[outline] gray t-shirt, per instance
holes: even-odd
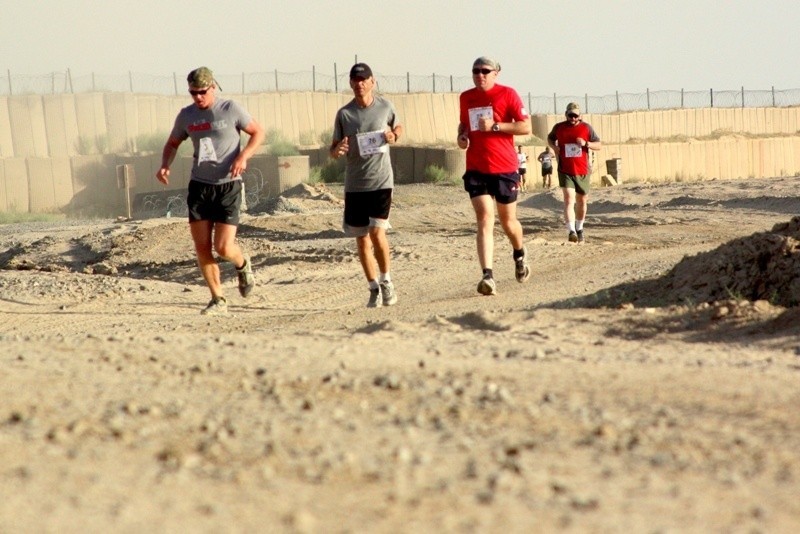
[[[221,184],[240,179],[231,177],[230,169],[233,162],[240,152],[240,131],[248,125],[252,119],[248,112],[238,104],[229,100],[216,99],[208,109],[201,109],[193,104],[182,109],[179,113],[170,136],[181,141],[191,138],[194,149],[191,179],[210,184]]]
[[[380,96],[374,96],[373,104],[363,109],[353,100],[338,110],[335,120],[333,135],[333,142],[339,142],[346,136],[349,140],[349,149],[346,162],[345,192],[362,192],[393,188],[393,174],[388,145],[383,134],[387,129],[393,129],[399,122],[393,104]]]

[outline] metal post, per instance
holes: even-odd
[[[178,88],[177,75],[174,71],[173,73],[173,81],[175,93],[176,96],[178,96]]]
[[[647,109],[650,110],[650,97],[649,88],[647,88],[646,99],[647,97]]]
[[[407,93],[410,93],[410,74],[407,70]]]
[[[588,93],[585,93],[585,103],[584,110],[585,113],[589,113],[588,98]]]
[[[776,107],[775,90],[775,89],[773,85],[771,89],[772,97],[772,107]],[[10,81],[10,73],[9,75],[9,83]]]
[[[68,67],[67,72],[67,77],[69,88],[69,92],[70,94],[74,93],[74,90],[72,82],[71,73],[71,71]]]
[[[713,108],[714,106],[713,88],[711,88],[710,91],[710,107]]]
[[[133,82],[132,73],[133,72],[129,71],[129,88],[131,93],[133,93]]]
[[[681,88],[681,108],[684,108],[684,88]]]
[[[454,92],[453,77],[452,73],[450,76],[450,91],[451,93]]]
[[[316,90],[316,79],[315,66],[312,65],[312,92],[315,92]]]
[[[531,94],[529,91],[528,96],[528,110],[529,116],[532,112],[532,105]]]
[[[558,114],[557,107],[557,97],[555,92],[554,91],[553,97],[554,111],[553,113],[557,115]]]
[[[433,73],[432,76],[432,91],[435,95],[436,91],[436,82],[435,73]]]
[[[741,107],[744,108],[745,106],[745,93],[744,86],[742,86],[742,98]]]
[[[276,68],[275,71],[275,88],[276,92],[279,92],[278,77],[278,72]]]
[[[130,187],[131,189],[130,181],[130,172],[133,166],[127,163],[124,167],[124,181],[126,200],[126,215],[128,220],[130,220],[132,215],[131,202]]]
[[[55,94],[55,72],[52,72],[51,75],[51,93],[54,94]]]
[[[9,94],[10,96],[13,95],[12,87],[12,83],[10,69],[7,69],[8,82]],[[773,93],[774,95],[774,91],[773,89]],[[773,99],[774,101],[774,96]]]
[[[615,90],[616,100],[616,106],[617,112],[620,112],[619,95],[618,89],[616,92]]]

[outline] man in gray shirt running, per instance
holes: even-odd
[[[367,307],[391,306],[397,302],[397,295],[390,274],[390,249],[386,233],[390,226],[388,221],[393,191],[393,174],[388,146],[397,143],[404,130],[398,119],[393,105],[388,100],[373,94],[375,79],[369,66],[363,63],[357,63],[350,69],[350,84],[355,98],[337,111],[329,155],[335,159],[346,155],[345,200],[343,228],[346,234],[356,238],[359,259],[369,285],[370,295]]]
[[[235,102],[216,98],[217,83],[211,70],[203,66],[190,72],[187,79],[193,103],[180,111],[163,150],[161,166],[155,177],[165,185],[169,184],[170,167],[182,142],[190,138],[194,149],[193,162],[187,197],[190,228],[200,269],[211,293],[211,301],[201,313],[209,315],[227,314],[227,301],[223,294],[219,266],[214,256],[214,250],[220,258],[232,262],[236,268],[240,294],[246,298],[255,287],[250,258],[244,254],[236,241],[242,194],[242,173],[247,169],[247,162],[265,137],[263,127]],[[250,138],[243,150],[240,145],[240,131],[246,132]]]

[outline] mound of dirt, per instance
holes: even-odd
[[[800,217],[794,217],[787,223],[776,224],[770,232],[763,232],[735,239],[709,252],[685,259],[676,265],[667,275],[672,296],[683,301],[708,302],[740,297],[749,301],[768,300],[774,304],[790,307],[800,305]]]
[[[601,295],[592,295],[580,300],[582,305],[616,306],[631,303],[641,306],[661,306],[671,304],[687,304],[710,303],[734,300],[760,301],[765,300],[775,305],[786,307],[800,306],[800,217],[795,216],[788,222],[776,224],[770,231],[755,233],[749,236],[734,239],[710,251],[684,258],[662,277],[620,285],[610,289]]]
[[[250,214],[256,215],[265,213],[272,215],[291,213],[306,213],[329,209],[338,209],[343,205],[343,201],[337,197],[322,183],[316,184],[301,183],[283,192],[280,196],[263,201],[249,210]]]

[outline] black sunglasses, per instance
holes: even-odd
[[[580,116],[577,114],[573,113],[569,113],[567,116],[570,118],[575,119],[579,118]]]
[[[196,90],[189,90],[189,93],[193,96],[204,95],[207,93],[209,89],[207,88],[208,89]]]
[[[472,70],[472,74],[475,75],[480,74],[487,75],[494,71],[494,69],[482,68],[484,69],[474,68]]]

